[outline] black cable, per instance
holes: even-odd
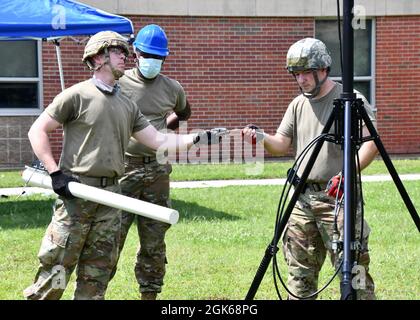
[[[295,177],[302,162],[304,158],[312,146],[322,138],[323,138],[328,134],[323,134],[317,137],[308,144],[297,158],[292,166],[293,169],[295,169],[295,174],[292,176],[291,181]],[[277,210],[276,219],[275,230],[275,234],[273,235],[277,236],[278,234],[278,222],[281,220],[286,202],[283,202],[283,198],[285,193],[286,185],[287,187],[288,179],[287,179],[282,191],[279,201],[279,204]],[[292,186],[289,182],[289,187],[286,193],[287,194],[288,194]]]
[[[279,300],[282,300],[281,294],[277,283],[276,270],[277,269],[278,271],[278,266],[276,257],[278,256],[274,255],[273,258],[273,265],[272,263],[273,271],[273,278],[274,284],[276,291],[277,295],[279,298]],[[277,273],[277,277],[278,276],[283,287],[286,288],[287,285],[283,282],[283,280],[279,274],[281,273]]]
[[[275,266],[276,272],[285,290],[292,296],[298,299],[302,300],[306,300],[312,298],[316,296],[328,287],[338,274],[341,269],[343,262],[343,260],[341,260],[340,264],[336,269],[333,275],[327,283],[320,289],[313,293],[309,295],[304,297],[298,296],[293,293],[289,290],[287,286],[284,282],[280,274],[280,271],[276,262]],[[278,290],[277,286],[276,289]],[[273,266],[274,268],[274,263]]]
[[[286,291],[292,296],[298,299],[309,299],[316,296],[328,287],[337,275],[341,268],[343,262],[341,260],[340,266],[336,268],[335,272],[329,281],[320,289],[310,295],[304,297],[300,297],[291,292],[288,288],[281,276],[276,257],[275,253],[273,256],[273,276],[275,288],[278,296],[280,300],[282,300],[280,291],[278,287],[276,275],[278,277],[282,285]],[[295,172],[291,179],[292,180],[297,173],[304,159],[307,155],[310,150],[320,139],[324,139],[328,134],[322,134],[310,142],[304,149],[296,159],[292,167],[295,171]],[[279,232],[278,228],[279,222],[283,215],[284,209],[286,202],[284,199],[285,191],[288,184],[289,180],[287,180],[284,186],[279,200],[279,204],[277,209],[275,230],[275,234],[273,239],[277,239],[278,233]],[[291,188],[292,184],[290,183],[286,194],[288,194]]]
[[[295,171],[295,172],[291,178],[292,182],[298,171],[301,165],[303,160],[306,156],[309,151],[313,146],[315,144],[322,138],[324,138],[329,134],[322,134],[310,142],[296,159],[292,167]],[[283,202],[284,192],[285,189],[288,182],[291,182],[287,179],[285,184],[283,188],[283,191],[280,198],[277,212],[276,221],[275,231],[275,235],[277,235],[277,231],[278,223],[282,217],[283,214],[286,201]],[[289,183],[289,187],[286,194],[288,194],[293,184]],[[283,203],[281,206],[282,201]]]
[[[286,183],[284,184],[277,209],[276,218],[275,231],[273,239],[281,239],[278,235],[279,230],[278,229],[279,223],[283,215],[284,210],[286,202],[284,195],[289,193],[292,186],[288,178],[286,179]],[[292,182],[304,158],[307,154],[312,146],[322,138],[323,138],[328,134],[324,134],[319,136],[310,142],[296,159],[292,167],[295,171],[294,175],[291,178]],[[273,260],[273,270],[274,282],[277,293],[280,300],[282,299],[277,285],[274,269],[274,266],[277,265],[276,255],[274,253]],[[287,291],[286,285],[283,281],[279,275],[279,278],[283,286]],[[287,186],[288,186],[287,192],[285,193]]]

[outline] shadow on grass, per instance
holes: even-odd
[[[10,198],[0,200],[0,229],[26,229],[42,227],[47,227],[51,219],[53,212],[53,205],[56,199],[52,198],[32,199],[24,197],[18,199],[10,197]],[[172,207],[180,212],[180,221],[207,220],[205,221],[218,220],[227,220],[234,221],[242,218],[225,212],[212,209],[208,207],[201,206],[196,203],[172,199]]]
[[[26,229],[42,227],[47,227],[51,219],[53,212],[52,207],[55,201],[53,198],[31,199],[24,197],[17,199],[14,196],[9,198],[0,200],[0,229]]]
[[[180,222],[184,221],[203,220],[228,220],[232,221],[241,219],[241,217],[230,214],[225,212],[212,209],[207,207],[201,206],[196,203],[188,202],[180,200],[172,199],[172,208],[178,211],[180,216]]]

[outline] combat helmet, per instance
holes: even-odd
[[[90,69],[93,69],[92,63],[91,63],[89,58],[94,56],[101,52],[101,51],[106,49],[110,47],[118,47],[122,48],[127,56],[129,55],[129,46],[127,41],[124,37],[117,33],[112,31],[101,31],[92,36],[87,43],[85,47],[83,56],[82,61],[87,64]]]
[[[289,72],[293,74],[296,80],[296,72],[310,71],[311,69],[315,82],[315,87],[309,92],[304,92],[300,85],[299,88],[304,96],[310,99],[315,98],[320,93],[322,85],[326,82],[331,68],[332,60],[329,52],[325,44],[320,40],[312,38],[305,38],[294,43],[288,50],[286,61],[286,67]],[[327,73],[324,79],[320,80],[318,78],[317,69],[326,69]]]
[[[309,70],[323,69],[325,68],[329,70],[332,64],[332,60],[329,52],[325,44],[321,41],[317,39],[311,38],[305,38],[294,43],[289,49],[287,55],[286,67],[289,72],[295,72]]]

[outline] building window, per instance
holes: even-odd
[[[354,88],[362,93],[374,108],[375,102],[374,66],[374,22],[370,19],[366,19],[366,28],[354,29]],[[341,82],[341,72],[339,50],[338,28],[336,20],[316,20],[315,27],[315,37],[323,41],[330,50],[333,62],[331,70],[330,77],[334,80]]]
[[[0,41],[0,115],[35,115],[40,113],[42,85],[41,84],[41,72],[40,45],[38,41],[33,40],[11,41]]]

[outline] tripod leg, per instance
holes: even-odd
[[[417,228],[420,233],[420,219],[418,214],[398,174],[392,162],[383,145],[381,140],[366,111],[362,105],[359,109],[359,111],[371,135],[374,139],[374,141],[383,160],[403,200]]]
[[[271,260],[278,250],[277,245],[273,243],[276,241],[273,238],[273,242],[266,248],[265,254],[261,262],[253,281],[249,290],[245,298],[245,300],[253,300],[261,282],[271,261]]]
[[[326,139],[323,136],[315,145],[314,149],[302,174],[301,180],[296,187],[283,216],[278,223],[275,236],[270,244],[267,248],[250,288],[246,296],[245,300],[251,300],[254,298],[273,256],[277,250],[277,245],[284,230],[294,207],[298,199],[304,188],[304,186],[311,170]],[[328,133],[334,122],[336,112],[338,112],[338,107],[334,107],[334,108],[322,131],[321,135]]]

